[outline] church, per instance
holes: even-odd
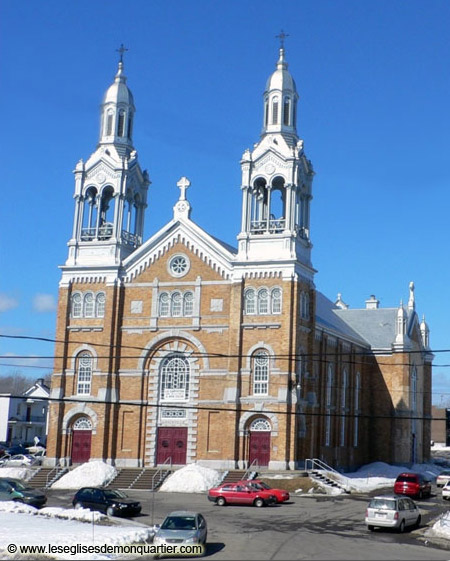
[[[267,81],[261,105],[262,129],[258,143],[243,152],[241,191],[229,196],[242,197],[240,224],[236,216],[236,248],[218,239],[191,219],[188,177],[180,177],[178,200],[173,200],[173,218],[147,240],[142,239],[150,176],[141,166],[133,142],[135,106],[121,55],[115,79],[105,93],[101,107],[99,143],[89,158],[76,164],[73,227],[59,286],[55,357],[50,399],[47,463],[68,465],[98,459],[120,467],[158,466],[166,462],[179,466],[195,462],[216,469],[245,468],[252,465],[275,470],[302,469],[308,459],[318,459],[344,472],[374,461],[405,465],[430,459],[432,354],[429,347],[429,326],[417,314],[414,283],[405,283],[406,298],[396,308],[382,308],[374,294],[359,308],[350,308],[339,295],[331,301],[315,287],[310,220],[314,172],[296,128],[298,93],[281,43],[275,68]]]

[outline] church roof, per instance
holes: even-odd
[[[319,291],[316,291],[316,327],[321,328],[345,339],[350,339],[354,342],[367,347],[368,341],[361,336],[358,332],[341,317],[337,313],[339,310],[332,301]]]

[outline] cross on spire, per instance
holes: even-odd
[[[130,49],[124,47],[123,43],[122,43],[119,49],[115,49],[117,50],[115,51],[120,53],[120,62],[123,63],[123,54]]]
[[[289,34],[286,34],[282,29],[279,34],[274,37],[278,38],[280,41],[280,48],[284,49],[284,42],[285,38],[289,36]]]
[[[184,176],[180,178],[180,179],[177,183],[177,185],[180,189],[180,196],[179,200],[182,201],[186,200],[186,191],[187,189],[190,185],[191,184],[189,180]]]

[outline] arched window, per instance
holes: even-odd
[[[128,121],[128,137],[131,141],[132,135],[132,129],[133,123],[132,116],[130,113]]]
[[[73,424],[72,429],[75,430],[85,430],[87,431],[92,430],[92,423],[89,418],[85,417],[79,417]]]
[[[71,304],[71,315],[73,318],[77,318],[82,317],[82,297],[81,293],[77,292],[73,294],[72,293]]]
[[[329,363],[327,377],[325,407],[326,407],[325,428],[325,446],[330,446],[331,440],[331,409],[332,405],[333,373],[333,366]]]
[[[271,426],[268,420],[260,417],[260,418],[255,419],[251,424],[249,428],[250,431],[255,432],[264,432],[271,431]]]
[[[269,293],[267,289],[263,288],[258,291],[257,302],[258,310],[258,314],[268,314],[269,310]]]
[[[184,356],[178,355],[172,355],[165,358],[161,363],[160,376],[161,400],[170,401],[185,401],[189,399],[190,371],[189,361]]]
[[[345,439],[346,419],[347,397],[348,378],[348,374],[347,369],[344,369],[342,375],[341,398],[341,414],[340,437],[340,446],[345,446]]]
[[[105,305],[106,297],[104,292],[100,292],[96,295],[95,310],[95,316],[99,318],[103,318],[105,314]]]
[[[92,372],[93,366],[93,359],[91,354],[87,352],[83,352],[78,356],[77,361],[77,395],[90,395],[91,391]]]
[[[356,374],[355,382],[354,405],[354,425],[353,444],[354,448],[358,446],[359,436],[359,425],[360,403],[361,377],[359,371]]]
[[[253,395],[268,395],[269,373],[269,356],[267,351],[263,350],[259,350],[254,353],[252,358],[253,386]]]
[[[244,296],[244,310],[246,315],[252,315],[256,313],[255,300],[255,290],[250,288],[245,291]]]
[[[162,317],[168,317],[170,314],[170,301],[168,293],[164,292],[160,294],[159,299],[159,316]]]
[[[283,124],[287,126],[290,125],[290,108],[291,102],[289,97],[285,97],[284,99],[283,114]]]
[[[172,317],[177,317],[182,316],[182,298],[181,293],[177,292],[174,292],[171,297],[171,313]]]
[[[109,110],[107,115],[106,128],[106,136],[110,136],[112,134],[113,116],[112,110]]]
[[[117,134],[120,138],[121,137],[125,136],[125,112],[122,110],[119,111],[118,122],[118,129]]]
[[[306,292],[302,292],[300,296],[300,314],[302,319],[309,319],[309,294]]]
[[[281,301],[282,293],[280,288],[273,288],[271,292],[271,313],[274,314],[280,314],[281,312]]]
[[[278,98],[274,98],[272,102],[272,124],[278,124],[278,120],[279,106]]]
[[[268,125],[269,117],[269,104],[267,99],[265,99],[264,106],[264,126],[266,126]]]
[[[92,293],[91,292],[87,292],[84,296],[84,317],[94,317],[94,297]]]
[[[193,314],[193,303],[194,299],[193,294],[192,292],[185,292],[183,296],[183,316],[192,316]]]

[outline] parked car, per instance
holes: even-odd
[[[398,475],[394,484],[394,493],[396,494],[412,496],[421,499],[425,496],[430,497],[431,495],[431,481],[422,474],[409,472],[405,472]]]
[[[236,483],[227,484],[214,488],[210,489],[208,493],[208,499],[220,506],[224,506],[227,504],[232,504],[253,505],[257,507],[260,507],[276,503],[277,500],[275,495],[271,491],[258,489],[253,488],[247,484],[242,483]]]
[[[75,509],[84,508],[105,513],[109,516],[132,516],[141,513],[141,503],[129,498],[122,490],[108,489],[103,489],[95,487],[84,487],[77,491],[73,498],[72,503]]]
[[[207,524],[205,519],[202,514],[189,511],[174,511],[167,515],[167,516],[155,534],[153,540],[153,544],[157,545],[166,544],[206,544],[207,536]]]
[[[437,487],[443,487],[449,480],[450,482],[450,469],[445,469],[447,470],[444,470],[438,475],[436,479],[436,483]]]
[[[367,508],[365,518],[365,522],[369,531],[373,531],[377,527],[397,528],[402,533],[408,525],[418,527],[421,522],[421,515],[418,507],[410,497],[404,497],[393,495],[377,496],[371,499]]]
[[[46,495],[40,491],[31,488],[24,485],[22,481],[14,478],[0,478],[0,501],[12,501],[24,503],[31,506],[38,507],[44,506],[47,501]]]
[[[18,454],[16,455],[3,457],[0,461],[0,465],[7,467],[32,467],[39,464],[39,460],[33,456],[29,454]]]
[[[450,480],[446,482],[442,488],[442,498],[446,500],[450,499]]]
[[[28,450],[24,447],[20,445],[15,445],[13,446],[7,447],[5,450],[6,454],[10,455],[11,456],[21,454],[28,454]]]
[[[269,485],[261,480],[254,479],[252,480],[243,480],[239,482],[239,483],[248,485],[253,488],[257,490],[266,490],[271,492],[276,498],[277,503],[281,503],[289,500],[290,496],[289,491],[282,489],[273,488]]]

